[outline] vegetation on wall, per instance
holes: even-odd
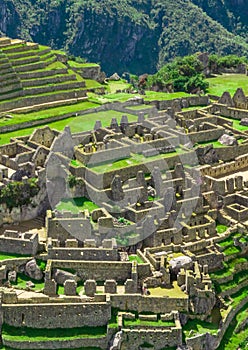
[[[30,204],[33,197],[37,195],[40,189],[36,178],[31,178],[24,182],[18,181],[13,181],[8,184],[0,190],[0,204],[4,204],[4,202],[7,206],[11,211],[14,207],[21,207],[21,206]]]

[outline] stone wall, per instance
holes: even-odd
[[[180,298],[164,297],[162,298],[150,296],[144,296],[136,294],[130,295],[127,294],[123,295],[111,295],[111,302],[112,306],[124,311],[138,311],[139,313],[143,312],[160,313],[169,313],[174,310],[177,310],[181,312],[188,311],[189,306],[188,305],[188,298],[185,294],[185,298]]]
[[[147,329],[141,329],[137,330],[133,329],[123,329],[123,333],[124,333],[123,337],[124,341],[122,347],[123,350],[138,349],[145,349],[145,347],[141,347],[144,343],[153,345],[151,348],[155,350],[159,350],[164,349],[168,347],[176,347],[182,344],[182,332],[180,328],[160,329],[160,327],[155,330]],[[125,338],[127,340],[125,343]]]
[[[3,322],[9,325],[16,327],[47,328],[71,328],[88,326],[89,327],[103,326],[107,324],[111,317],[111,308],[110,303],[104,302],[100,303],[77,303],[65,304],[61,303],[35,304],[2,304]]]
[[[114,279],[114,280],[123,282],[127,280],[127,279],[131,279],[132,263],[130,262],[117,262],[95,261],[78,261],[52,260],[52,268],[58,268],[63,269],[63,268],[75,270],[77,274],[82,280],[93,279],[97,281],[104,281],[110,279]]]
[[[53,247],[48,249],[48,258],[50,259],[65,260],[74,260],[95,261],[118,261],[118,257],[119,258],[117,249],[113,249],[93,248],[72,248],[74,247],[66,248]]]
[[[0,250],[1,252],[18,254],[27,255],[36,255],[39,247],[38,233],[18,233],[18,231],[5,231],[3,235],[0,235]]]

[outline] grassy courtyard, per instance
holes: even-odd
[[[99,208],[98,206],[86,198],[84,197],[80,198],[76,198],[64,199],[56,206],[56,209],[60,211],[64,210],[73,212],[74,213],[78,213],[79,211],[88,210],[91,212],[95,209]]]
[[[101,120],[103,126],[109,126],[112,118],[117,118],[119,123],[123,114],[123,113],[112,110],[106,111],[95,113],[91,113],[81,116],[67,118],[62,120],[53,122],[46,124],[48,126],[59,131],[63,130],[66,126],[70,126],[72,133],[85,131],[93,129],[94,125],[97,120]],[[10,142],[11,137],[26,136],[31,134],[35,129],[44,127],[44,125],[39,126],[33,127],[19,130],[2,134],[0,134],[0,145],[2,145]],[[129,114],[126,114],[131,122],[137,120],[137,116]]]
[[[207,79],[208,83],[209,81],[209,86],[208,93],[214,95],[221,96],[225,91],[229,91],[232,96],[238,88],[243,88],[244,91],[247,96],[248,94],[248,76],[247,76],[243,74],[224,74],[216,77]]]

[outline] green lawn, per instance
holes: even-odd
[[[80,198],[66,199],[64,199],[59,203],[57,204],[56,209],[60,211],[65,210],[70,211],[74,213],[78,213],[79,211],[88,210],[91,212],[96,209],[99,208],[97,205],[86,198],[84,197]]]
[[[131,261],[137,261],[137,263],[142,264],[144,264],[144,261],[141,259],[143,258],[141,258],[137,255],[135,254],[131,254],[133,255],[129,255],[129,261],[133,262]]]
[[[218,325],[216,324],[206,322],[198,320],[189,320],[183,328],[183,331],[186,337],[192,337],[197,335],[198,334],[203,334],[208,332],[209,333],[215,335],[213,334],[217,334],[218,329]]]
[[[228,228],[226,225],[218,224],[216,226],[217,233],[219,233],[220,234],[225,232]]]
[[[156,100],[160,101],[167,100],[171,100],[179,98],[187,97],[192,96],[184,92],[166,93],[162,92],[146,91],[145,94],[145,96],[140,96],[145,98],[143,99],[149,101]]]
[[[116,81],[109,81],[107,85],[107,90],[108,88],[109,93],[116,93],[117,90],[123,90],[127,89],[132,85],[126,82],[127,81],[120,79],[122,80]],[[129,96],[130,98],[130,93]]]
[[[149,109],[153,107],[152,105],[147,105],[143,104],[141,105],[140,105],[128,107],[128,109],[135,110],[137,111],[142,110]]]
[[[241,248],[240,247],[230,246],[228,247],[223,251],[224,255],[228,256],[231,255],[241,252]]]
[[[17,280],[14,284],[13,282],[12,285],[22,289],[25,289],[26,287],[26,282],[30,281],[34,283],[35,285],[35,287],[31,289],[36,290],[40,290],[44,288],[44,280],[38,281],[34,280],[27,276],[21,273],[18,273],[17,276]]]
[[[99,67],[99,65],[95,63],[82,63],[70,60],[69,59],[68,63],[70,67],[77,68],[84,68]]]
[[[109,126],[112,118],[115,117],[120,122],[123,113],[114,111],[105,111],[101,112],[95,113],[90,113],[86,115],[75,117],[71,117],[58,121],[45,124],[51,128],[55,129],[59,131],[63,130],[66,126],[70,126],[72,133],[84,131],[92,130],[96,121],[101,120],[103,126]],[[32,134],[33,131],[38,128],[44,127],[44,125],[23,129],[8,133],[0,134],[0,145],[4,144],[9,143],[11,137],[17,137],[24,136]],[[138,120],[136,116],[129,114],[125,114],[128,116],[130,122]]]
[[[37,329],[24,327],[20,328],[15,327],[4,324],[2,330],[2,338],[11,341],[27,341],[32,342],[53,340],[67,340],[81,338],[97,338],[106,336],[106,327],[87,327],[75,328],[69,329],[71,328],[57,329]]]
[[[248,304],[246,304],[237,314],[230,324],[217,350],[226,350],[241,349],[239,350],[247,349],[248,345],[248,328],[246,327],[242,330],[239,332],[237,332],[237,328],[241,323],[243,321],[248,317]]]
[[[34,112],[19,114],[10,114],[14,117],[7,121],[5,120],[0,120],[0,127],[9,125],[18,124],[29,121],[40,120],[42,124],[42,119],[51,118],[51,122],[53,117],[57,116],[61,116],[65,114],[69,114],[70,113],[75,115],[77,112],[86,110],[98,107],[98,105],[87,101],[86,101],[75,104],[69,105],[56,107],[54,108],[47,108],[49,109]]]
[[[240,74],[225,74],[212,78],[206,79],[209,83],[209,88],[208,93],[214,95],[221,96],[225,91],[229,91],[231,95],[234,94],[238,87],[239,88],[243,88],[246,95],[248,95],[248,76]]]
[[[131,154],[131,157],[124,159],[118,160],[112,163],[104,163],[104,164],[93,167],[92,166],[92,170],[98,173],[104,173],[110,171],[117,170],[130,166],[142,164],[161,159],[161,160],[169,157],[174,156],[178,153],[181,152],[179,148],[177,151],[164,154],[160,154],[149,157],[145,157],[144,155],[140,154]]]
[[[229,121],[233,122],[233,128],[239,131],[246,131],[248,130],[248,126],[246,126],[240,125],[240,122],[241,120],[230,118],[232,117],[222,117],[222,118],[227,120],[228,121]]]
[[[0,261],[4,260],[11,259],[21,258],[30,257],[30,256],[18,254],[6,253],[0,252]]]

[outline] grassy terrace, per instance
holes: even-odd
[[[103,96],[100,96],[95,94],[91,94],[88,96],[94,100],[94,101],[98,101],[99,103],[114,102],[116,101],[121,102],[125,102],[131,98],[133,98],[137,96],[144,99],[146,101],[152,101],[156,100],[160,101],[167,100],[171,100],[179,98],[193,96],[183,92],[171,93],[155,92],[151,91],[147,91],[146,90],[145,95],[133,94],[123,92],[119,93],[114,93],[111,91],[116,90],[114,91],[118,90],[118,86],[117,83],[119,82],[115,82],[115,86],[112,82],[112,88],[110,84],[110,93]],[[120,87],[119,89],[123,88],[123,84],[119,83]]]
[[[228,328],[221,341],[220,345],[217,350],[232,350],[237,349],[242,350],[247,349],[248,343],[248,329],[246,325],[242,330],[238,331],[238,326],[244,321],[248,318],[248,304],[246,304],[237,314],[230,324]],[[246,291],[245,293],[246,287],[234,295],[231,296],[234,300],[233,306],[236,307],[241,301],[243,299],[248,296]]]
[[[6,260],[9,259],[23,258],[30,257],[26,255],[16,254],[6,253],[0,252],[0,261]]]
[[[141,259],[143,258],[141,258],[137,255],[135,254],[129,255],[129,261],[135,261],[140,264],[144,264],[144,261]]]
[[[82,63],[70,60],[69,59],[68,63],[70,67],[77,68],[92,68],[99,67],[99,64],[93,63]]]
[[[18,288],[21,289],[25,289],[26,287],[26,282],[30,281],[34,283],[35,287],[33,288],[31,288],[35,291],[36,291],[40,290],[44,288],[44,280],[39,281],[31,279],[31,278],[21,273],[18,273],[17,277],[17,281],[14,283],[12,283],[13,286]]]
[[[214,95],[221,96],[225,91],[229,91],[231,95],[234,94],[237,89],[241,87],[244,91],[247,96],[248,94],[248,76],[240,74],[225,74],[212,78],[206,79],[209,83],[209,88],[208,93]]]
[[[20,328],[15,327],[4,324],[2,330],[2,336],[3,340],[16,341],[20,342],[25,341],[33,342],[55,340],[69,340],[81,338],[100,338],[106,336],[106,327],[86,327],[67,329],[36,329],[24,327]]]
[[[218,324],[205,322],[204,321],[196,320],[189,320],[183,328],[183,332],[185,337],[192,337],[197,335],[198,334],[203,334],[208,332],[209,333],[213,335],[217,334],[218,328]]]
[[[96,209],[99,208],[98,206],[86,198],[84,197],[81,198],[65,199],[64,198],[61,202],[57,204],[56,209],[60,211],[65,210],[70,211],[74,213],[78,213],[79,211],[88,210],[91,212]]]
[[[218,281],[219,278],[222,278],[228,276],[233,275],[233,274],[235,270],[235,266],[238,264],[246,263],[248,260],[248,258],[246,257],[237,257],[239,258],[235,258],[229,261],[224,263],[224,267],[225,266],[222,270],[219,270],[215,272],[210,274],[211,278],[214,280]]]
[[[160,154],[149,157],[145,157],[144,155],[140,154],[131,154],[131,157],[129,158],[118,160],[112,163],[105,163],[101,165],[95,166],[91,168],[94,171],[98,173],[104,173],[109,171],[118,170],[122,169],[122,168],[130,166],[143,164],[148,163],[152,161],[165,159],[174,156],[178,154],[183,154],[181,153],[185,152],[178,148],[175,152],[172,152],[164,154]]]
[[[218,292],[222,292],[227,291],[238,286],[241,283],[247,280],[248,276],[248,271],[246,270],[245,270],[238,273],[233,276],[233,280],[230,281],[219,285],[217,284],[216,288]]]
[[[59,131],[63,130],[66,125],[70,126],[72,133],[85,131],[93,129],[94,125],[97,120],[101,120],[103,126],[109,126],[112,118],[115,117],[119,122],[123,114],[119,112],[113,111],[103,111],[105,112],[94,113],[90,113],[82,116],[74,117],[70,117],[56,122],[46,123],[49,127],[55,129]],[[11,132],[0,134],[0,145],[8,143],[12,137],[24,136],[32,134],[35,129],[43,127],[41,118],[41,125],[29,128],[27,128]],[[83,106],[88,107],[84,109],[89,109],[91,104],[92,108],[97,107],[97,105],[87,102],[86,104],[82,103],[81,110],[82,110]],[[43,118],[52,118],[50,114],[50,109],[45,111],[44,110]],[[137,116],[127,114],[130,121],[137,121]],[[60,111],[64,108],[62,107],[55,108]],[[76,108],[76,105],[67,106]],[[40,112],[43,113],[43,111]]]

